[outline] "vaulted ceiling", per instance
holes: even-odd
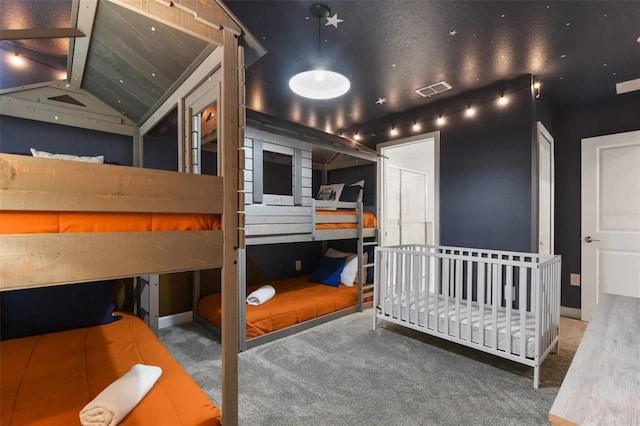
[[[640,1],[327,1],[334,24],[322,19],[318,40],[318,21],[309,13],[314,1],[262,1],[226,0],[226,4],[268,51],[246,71],[247,103],[249,108],[333,133],[366,122],[438,101],[462,93],[530,73],[542,86],[542,93],[553,107],[564,107],[607,100],[616,96],[616,83],[640,78]],[[309,100],[294,94],[288,87],[290,76],[319,65],[344,74],[351,80],[351,89],[342,97],[330,100]],[[417,89],[443,80],[452,86],[450,90],[425,98],[416,93]]]

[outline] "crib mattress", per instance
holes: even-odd
[[[1,374],[0,422],[3,426],[18,425],[47,426],[79,424],[79,411],[108,385],[125,373],[136,363],[160,366],[162,370],[161,377],[151,390],[120,424],[125,425],[220,425],[220,412],[207,396],[169,353],[146,325],[135,316],[124,314],[121,320],[105,325],[2,341],[0,345]]]
[[[427,328],[427,317],[428,319],[428,328],[435,331],[436,315],[438,319],[438,333],[444,334],[446,329],[446,319],[448,316],[449,335],[458,337],[462,340],[468,340],[468,314],[466,300],[460,302],[460,315],[458,320],[455,299],[451,298],[445,299],[443,295],[429,294],[429,309],[425,309],[424,295],[420,293],[417,304],[412,293],[409,304],[405,303],[405,293],[399,295],[385,297],[384,306],[385,312],[395,319],[416,324],[423,328]],[[476,302],[471,302],[471,341],[478,344],[484,333],[484,346],[492,347],[494,341],[493,313],[491,305],[485,305],[481,316],[480,304]],[[535,352],[535,317],[533,313],[525,312],[525,349],[526,357],[533,359]],[[520,310],[511,309],[511,354],[520,355],[521,349]],[[499,307],[497,311],[497,348],[502,351],[507,351],[507,317],[505,308]],[[479,323],[483,317],[483,326]],[[457,332],[460,324],[459,337]]]
[[[0,234],[56,233],[105,232],[175,231],[204,230],[220,230],[220,215],[208,214],[137,213],[68,212],[1,211],[0,216]]]
[[[273,298],[260,306],[246,305],[246,338],[255,337],[353,306],[357,305],[357,286],[350,287],[342,285],[336,288],[331,286],[309,282],[309,276],[304,276],[267,283],[275,288],[276,293]],[[199,301],[199,314],[221,329],[221,296],[219,292],[205,297]],[[261,286],[260,285],[247,287],[247,295]]]
[[[322,223],[314,225],[317,230],[351,229],[355,229],[359,225],[356,223]],[[368,212],[363,212],[363,228],[377,228],[377,219],[374,213]],[[316,215],[344,215],[348,216],[353,215],[357,215],[357,211],[353,210],[316,210]]]

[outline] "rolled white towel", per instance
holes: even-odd
[[[245,302],[250,305],[261,305],[269,300],[274,297],[275,293],[275,289],[270,285],[264,285],[249,294]]]
[[[153,386],[161,375],[162,371],[160,367],[136,364],[126,373],[108,386],[82,409],[79,415],[82,426],[115,426],[137,405]]]

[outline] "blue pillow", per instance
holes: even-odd
[[[119,318],[112,315],[115,308],[112,303],[115,281],[100,281],[89,283],[46,287],[5,292],[0,293],[0,340],[10,339],[111,323]]]
[[[358,201],[359,196],[362,189],[362,187],[358,185],[350,185],[344,187],[340,197],[339,201],[344,202],[354,202]]]
[[[332,258],[323,256],[314,271],[309,280],[309,281],[329,285],[334,287],[338,287],[340,283],[340,276],[345,265],[346,257],[338,258]]]

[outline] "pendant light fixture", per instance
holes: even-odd
[[[289,87],[295,93],[301,96],[312,99],[331,99],[344,95],[350,88],[350,82],[346,77],[339,73],[320,68],[302,72],[295,75],[289,80]],[[318,56],[321,57],[321,20],[329,17],[331,13],[330,7],[319,3],[313,5],[310,10],[313,17],[318,19]]]

